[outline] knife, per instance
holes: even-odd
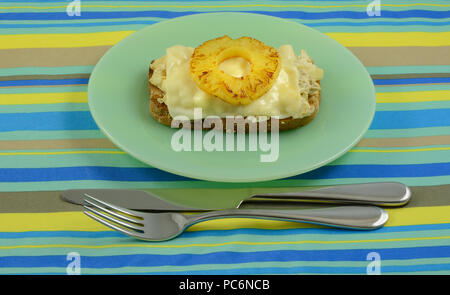
[[[209,211],[243,207],[249,204],[261,206],[268,208],[276,204],[282,204],[287,205],[303,203],[348,204],[360,204],[390,207],[402,206],[408,203],[411,197],[410,189],[406,185],[396,182],[380,182],[376,183],[370,183],[332,186],[313,189],[291,188],[284,188],[277,192],[263,193],[255,192],[247,189],[243,191],[238,189],[220,189],[211,193],[211,189],[194,189],[196,199],[200,193],[209,200],[207,205],[195,206],[186,205],[169,199],[175,198],[165,198],[163,193],[152,191],[121,189],[77,189],[64,191],[61,195],[62,199],[71,203],[82,205],[85,198],[84,194],[88,194],[104,201],[130,209],[149,211],[181,211],[185,212],[194,211]],[[190,189],[177,189],[178,199],[184,195],[188,200]],[[210,204],[219,198],[226,198],[226,193],[230,197],[225,204],[218,202]],[[269,191],[267,187],[260,190]],[[223,196],[218,195],[219,190]],[[233,199],[230,195],[236,195]],[[278,189],[269,189],[273,191]]]

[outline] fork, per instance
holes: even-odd
[[[212,211],[206,213],[186,215],[178,212],[150,213],[128,209],[108,203],[84,193],[86,198],[83,206],[86,210],[84,213],[95,220],[111,228],[131,237],[148,241],[164,241],[177,237],[189,227],[196,223],[213,219],[224,218],[254,218],[300,222],[323,225],[340,228],[364,230],[373,230],[381,227],[388,221],[388,215],[386,211],[378,207],[372,206],[344,206],[319,209],[291,210],[263,210],[251,209],[247,210],[239,209]]]

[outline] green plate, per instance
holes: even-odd
[[[109,50],[97,64],[90,78],[88,88],[88,101],[91,112],[99,128],[119,147],[137,159],[154,167],[176,174],[198,179],[226,182],[253,182],[277,179],[304,173],[322,166],[341,156],[358,142],[369,127],[375,112],[375,90],[369,74],[357,58],[343,46],[320,32],[290,21],[264,15],[241,13],[206,13],[177,18],[149,26],[125,38]],[[149,113],[147,74],[150,61],[164,55],[166,48],[178,44],[195,47],[205,41],[223,35],[233,37],[250,36],[276,48],[284,44],[291,44],[297,54],[304,48],[325,74],[322,83],[322,99],[319,113],[312,123],[304,127],[280,133],[278,159],[273,162],[260,162],[260,155],[269,153],[259,150],[250,152],[246,145],[245,151],[184,151],[178,152],[173,149],[171,143],[172,135],[178,130],[162,125],[154,120]]]

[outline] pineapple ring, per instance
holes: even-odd
[[[190,62],[190,69],[191,77],[200,89],[229,103],[235,105],[244,105],[249,104],[263,95],[271,88],[278,76],[281,66],[281,62],[278,52],[272,47],[266,45],[261,41],[248,37],[242,37],[237,39],[233,39],[227,36],[217,38],[207,41],[202,44],[195,49]],[[251,64],[251,68],[250,72],[241,77],[234,77],[220,70],[219,67],[220,63],[227,59],[233,57],[241,57],[247,60]]]

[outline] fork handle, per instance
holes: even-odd
[[[388,213],[384,210],[378,207],[372,206],[341,206],[319,209],[291,210],[269,210],[247,209],[236,209],[215,211],[187,216],[187,220],[188,226],[200,222],[213,219],[224,218],[249,218],[270,219],[308,223],[349,229],[370,230],[382,227],[388,221]]]

